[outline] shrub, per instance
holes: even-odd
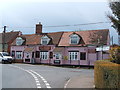
[[[120,73],[120,64],[113,63],[108,61],[100,60],[95,62],[95,66],[93,67],[95,67],[94,72],[94,79],[95,87],[98,88],[120,88],[120,75],[119,77]]]
[[[118,64],[120,64],[120,46],[115,46],[117,47],[112,47],[110,50],[110,55],[112,62],[114,62]]]

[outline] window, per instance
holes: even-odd
[[[41,44],[46,45],[49,43],[50,39],[46,36],[45,36],[41,38]]]
[[[38,58],[40,57],[40,55],[39,51],[36,51],[35,57]]]
[[[17,37],[16,40],[16,45],[22,45],[24,41],[21,37]]]
[[[76,52],[69,52],[69,60],[78,60],[78,51],[74,51]]]
[[[78,35],[74,34],[70,36],[70,44],[78,44],[79,43],[79,39],[80,39]]]
[[[48,59],[48,52],[40,52],[40,57],[43,61],[44,60]]]
[[[12,57],[15,57],[15,51],[12,51]]]
[[[58,53],[55,54],[56,59],[60,59],[60,54]]]
[[[17,51],[16,54],[16,59],[22,59],[22,51]]]
[[[81,52],[80,55],[80,60],[86,60],[86,52]]]

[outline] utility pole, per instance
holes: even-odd
[[[5,52],[5,36],[6,30],[6,26],[2,27],[4,28],[3,35],[3,40],[2,38],[3,44],[3,52]]]
[[[113,36],[111,37],[111,41],[112,43],[111,43],[113,46]]]

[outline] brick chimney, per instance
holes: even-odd
[[[36,24],[36,34],[41,34],[42,32],[42,25],[39,21],[39,24]]]

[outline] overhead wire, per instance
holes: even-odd
[[[89,23],[79,24],[67,25],[62,25],[50,26],[44,26],[43,24],[43,28],[47,28],[60,27],[64,27],[77,26],[87,25],[98,24],[107,23],[111,23],[109,22],[98,22],[94,23]],[[36,28],[34,27],[9,27],[9,26],[6,28]]]

